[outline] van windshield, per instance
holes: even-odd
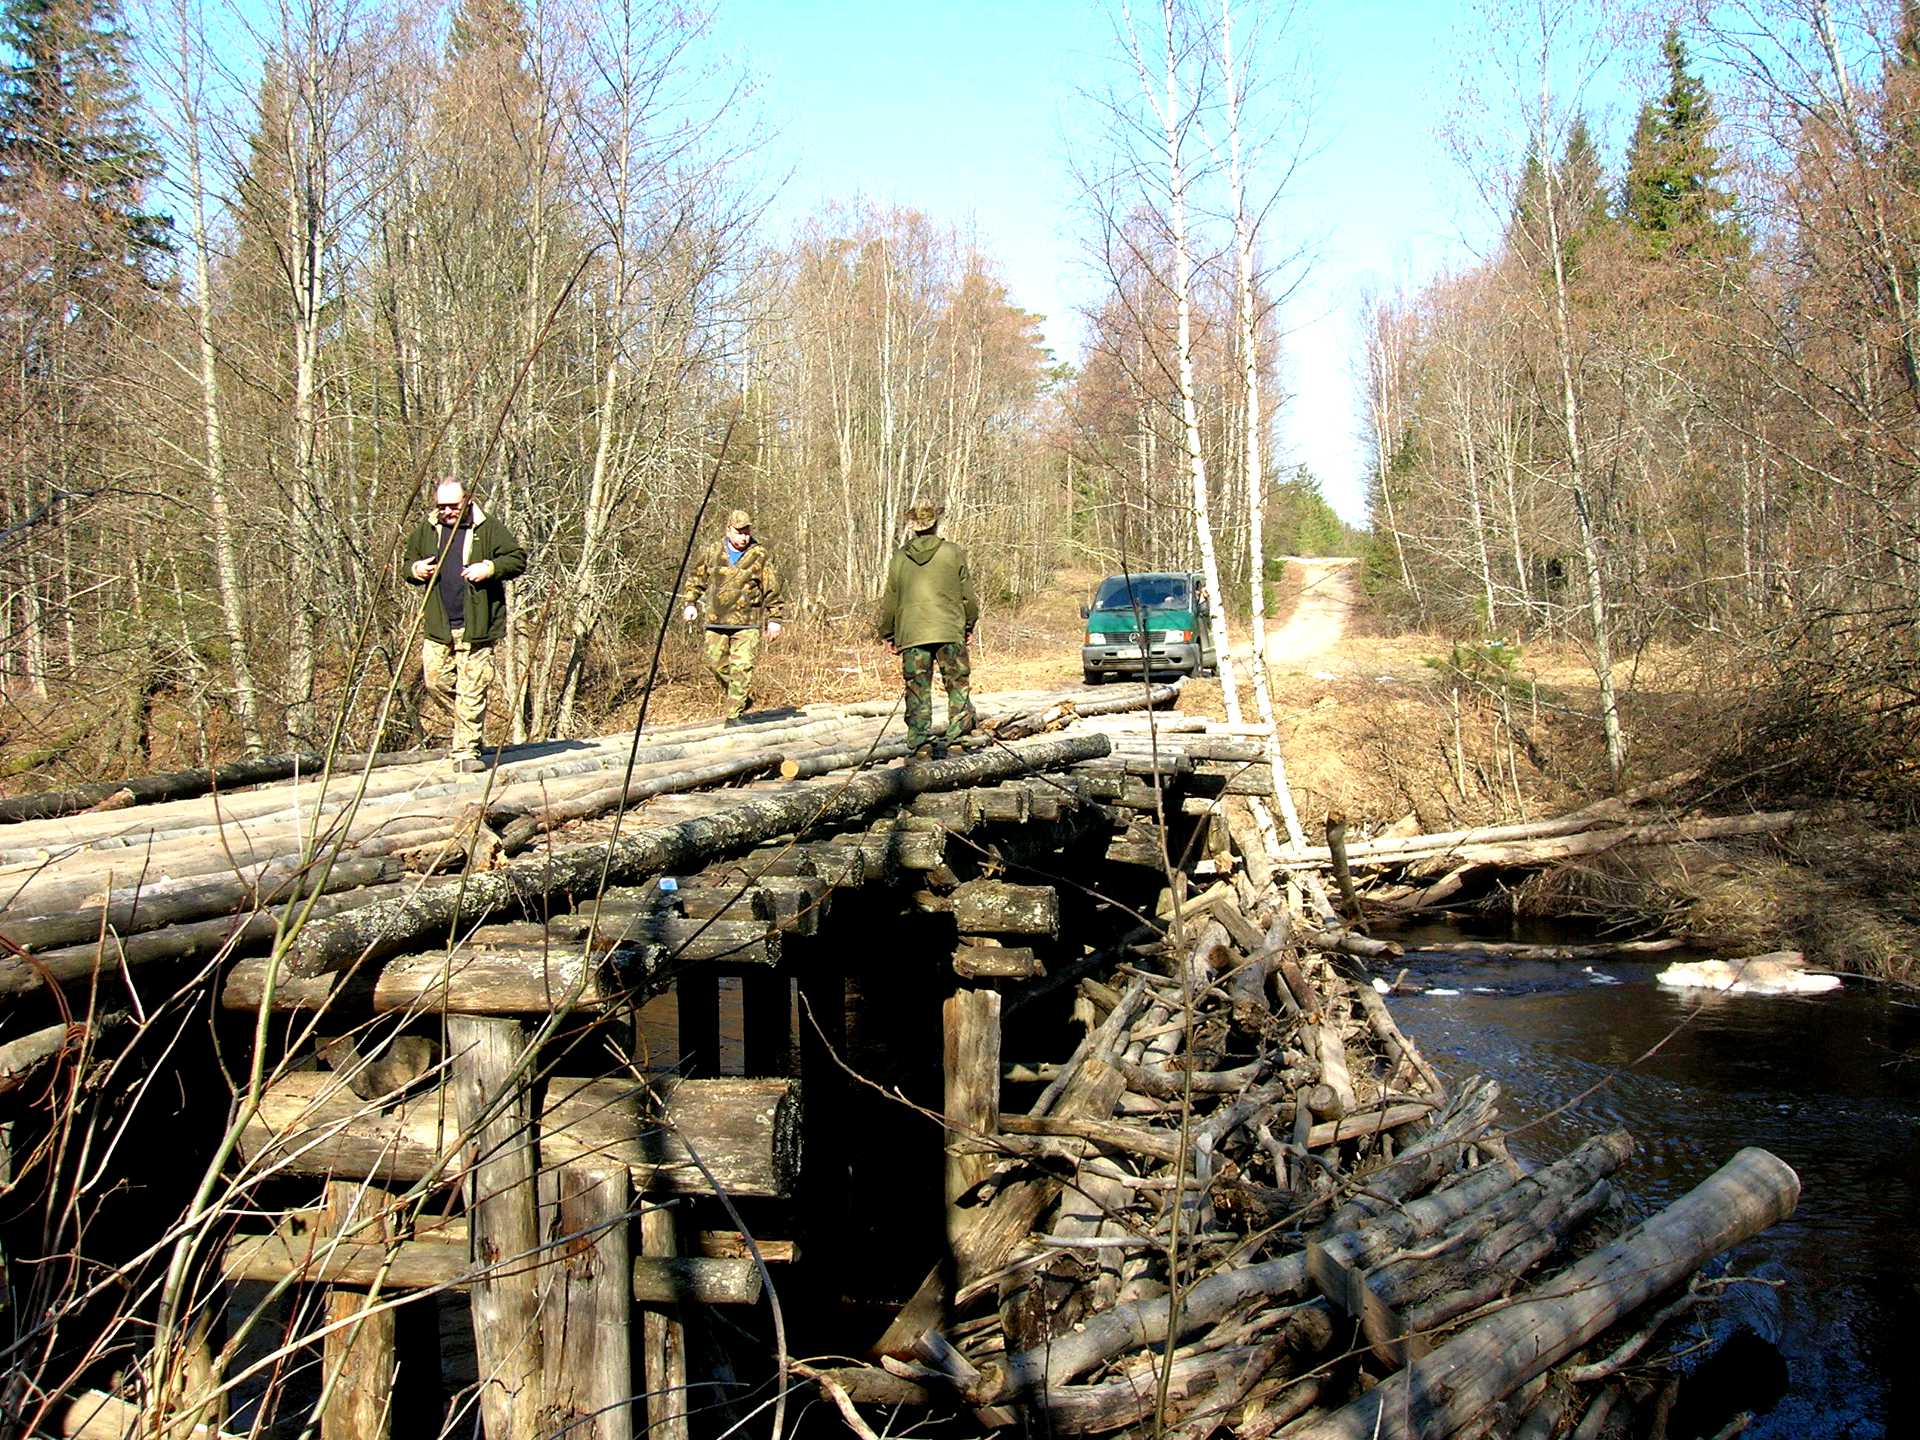
[[[1168,608],[1185,609],[1189,607],[1189,585],[1183,577],[1171,575],[1136,575],[1131,578],[1131,591],[1127,576],[1112,576],[1103,581],[1096,594],[1092,608],[1100,611],[1131,610],[1136,604],[1143,609]]]

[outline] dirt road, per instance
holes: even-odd
[[[1283,619],[1268,622],[1266,650],[1268,667],[1301,667],[1332,652],[1345,633],[1349,617],[1356,605],[1354,558],[1288,557],[1288,563],[1301,583],[1300,598],[1291,613]],[[1235,645],[1235,654],[1243,659],[1249,652],[1246,642]]]

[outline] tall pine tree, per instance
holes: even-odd
[[[64,284],[113,283],[130,271],[144,276],[157,255],[169,247],[169,221],[147,206],[146,190],[161,168],[159,152],[137,119],[135,91],[128,77],[125,36],[113,0],[7,0],[0,12],[0,48],[7,56],[0,68],[0,191],[13,224],[45,224],[53,242],[52,271]]]
[[[1732,260],[1747,252],[1746,238],[1734,216],[1734,197],[1722,181],[1724,170],[1714,138],[1718,120],[1704,82],[1689,67],[1689,54],[1676,28],[1669,27],[1660,45],[1667,76],[1665,93],[1642,106],[1629,149],[1623,192],[1623,218],[1650,255],[1718,261]]]

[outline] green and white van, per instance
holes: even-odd
[[[1090,605],[1080,607],[1087,623],[1083,652],[1083,675],[1087,684],[1097,684],[1112,675],[1166,674],[1200,675],[1213,673],[1217,665],[1206,589],[1201,575],[1181,572],[1153,572],[1108,576],[1097,588]]]

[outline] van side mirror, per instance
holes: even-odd
[[[1079,607],[1079,614],[1082,619],[1090,618],[1090,605],[1084,602]]]

